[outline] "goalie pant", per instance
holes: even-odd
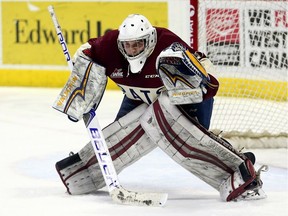
[[[168,96],[163,92],[160,97],[151,105],[142,104],[126,115],[104,128],[103,132],[117,173],[121,172],[124,168],[130,165],[154,149],[158,146],[175,161],[189,171],[220,192],[221,198],[226,201],[230,201],[236,199],[248,191],[261,187],[261,181],[257,180],[257,176],[252,163],[245,155],[235,150],[229,143],[208,131],[204,128],[196,121],[192,119],[188,119],[182,111],[176,106],[170,104]],[[56,168],[69,194],[82,194],[94,192],[106,185],[105,184],[93,150],[92,145],[89,143],[76,154],[74,154],[56,163]]]

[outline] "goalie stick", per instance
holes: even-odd
[[[127,190],[121,186],[120,182],[111,157],[103,134],[94,109],[93,108],[90,112],[84,115],[84,119],[88,119],[85,123],[86,128],[88,132],[90,140],[92,145],[100,167],[103,176],[108,189],[109,194],[114,202],[123,204],[145,206],[164,206],[167,200],[168,194],[164,193],[137,192]],[[66,42],[64,38],[53,7],[52,5],[48,6],[48,10],[50,14],[60,43],[62,47],[62,50],[68,64],[70,71],[72,71],[73,67],[72,61]]]

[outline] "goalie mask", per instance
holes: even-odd
[[[119,34],[117,42],[118,43],[118,47],[120,51],[128,61],[130,66],[130,71],[133,73],[137,73],[141,71],[144,65],[146,60],[150,55],[153,51],[156,45],[157,41],[157,35],[156,30],[151,24],[145,16],[137,14],[131,14],[122,23],[119,28]]]

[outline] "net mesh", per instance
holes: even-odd
[[[214,108],[211,125],[211,129],[215,131],[223,131],[227,137],[231,136],[268,137],[284,137],[287,141],[288,123],[287,117],[288,109],[287,99],[288,63],[288,1],[255,1],[245,0],[241,1],[229,0],[204,0],[198,2],[198,50],[205,52],[215,66],[215,71],[213,74],[220,80],[220,87],[218,95],[215,99]]]

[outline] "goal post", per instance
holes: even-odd
[[[288,1],[284,0],[190,0],[190,42],[192,47],[206,54],[215,66],[215,75],[220,83],[219,92],[215,98],[213,114],[210,129],[216,133],[223,131],[223,136],[229,139],[244,140],[239,144],[254,148],[263,147],[287,147],[288,143],[288,107],[287,103],[288,69]],[[256,138],[262,139],[260,145]]]

